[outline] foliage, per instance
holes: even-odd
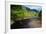
[[[34,12],[30,10],[31,11],[27,11],[30,9],[27,10],[24,6],[20,5],[11,5],[11,18],[14,19],[22,19],[30,17],[31,18],[35,16],[39,17],[38,16],[38,13]]]

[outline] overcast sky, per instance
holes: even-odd
[[[25,5],[27,7],[31,9],[37,9],[39,11],[42,9],[41,6],[37,6]]]

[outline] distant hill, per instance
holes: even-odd
[[[27,7],[26,8],[28,11],[39,12],[39,11],[35,9],[31,9]]]

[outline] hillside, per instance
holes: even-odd
[[[34,17],[38,17],[38,13],[39,14],[36,10],[32,9],[32,11],[30,8],[20,5],[12,5],[11,8],[11,19],[16,20],[26,19]]]

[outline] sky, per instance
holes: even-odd
[[[34,6],[30,5],[25,5],[25,7],[27,7],[31,9],[37,9],[39,11],[43,8],[40,6],[36,6],[32,5]]]

